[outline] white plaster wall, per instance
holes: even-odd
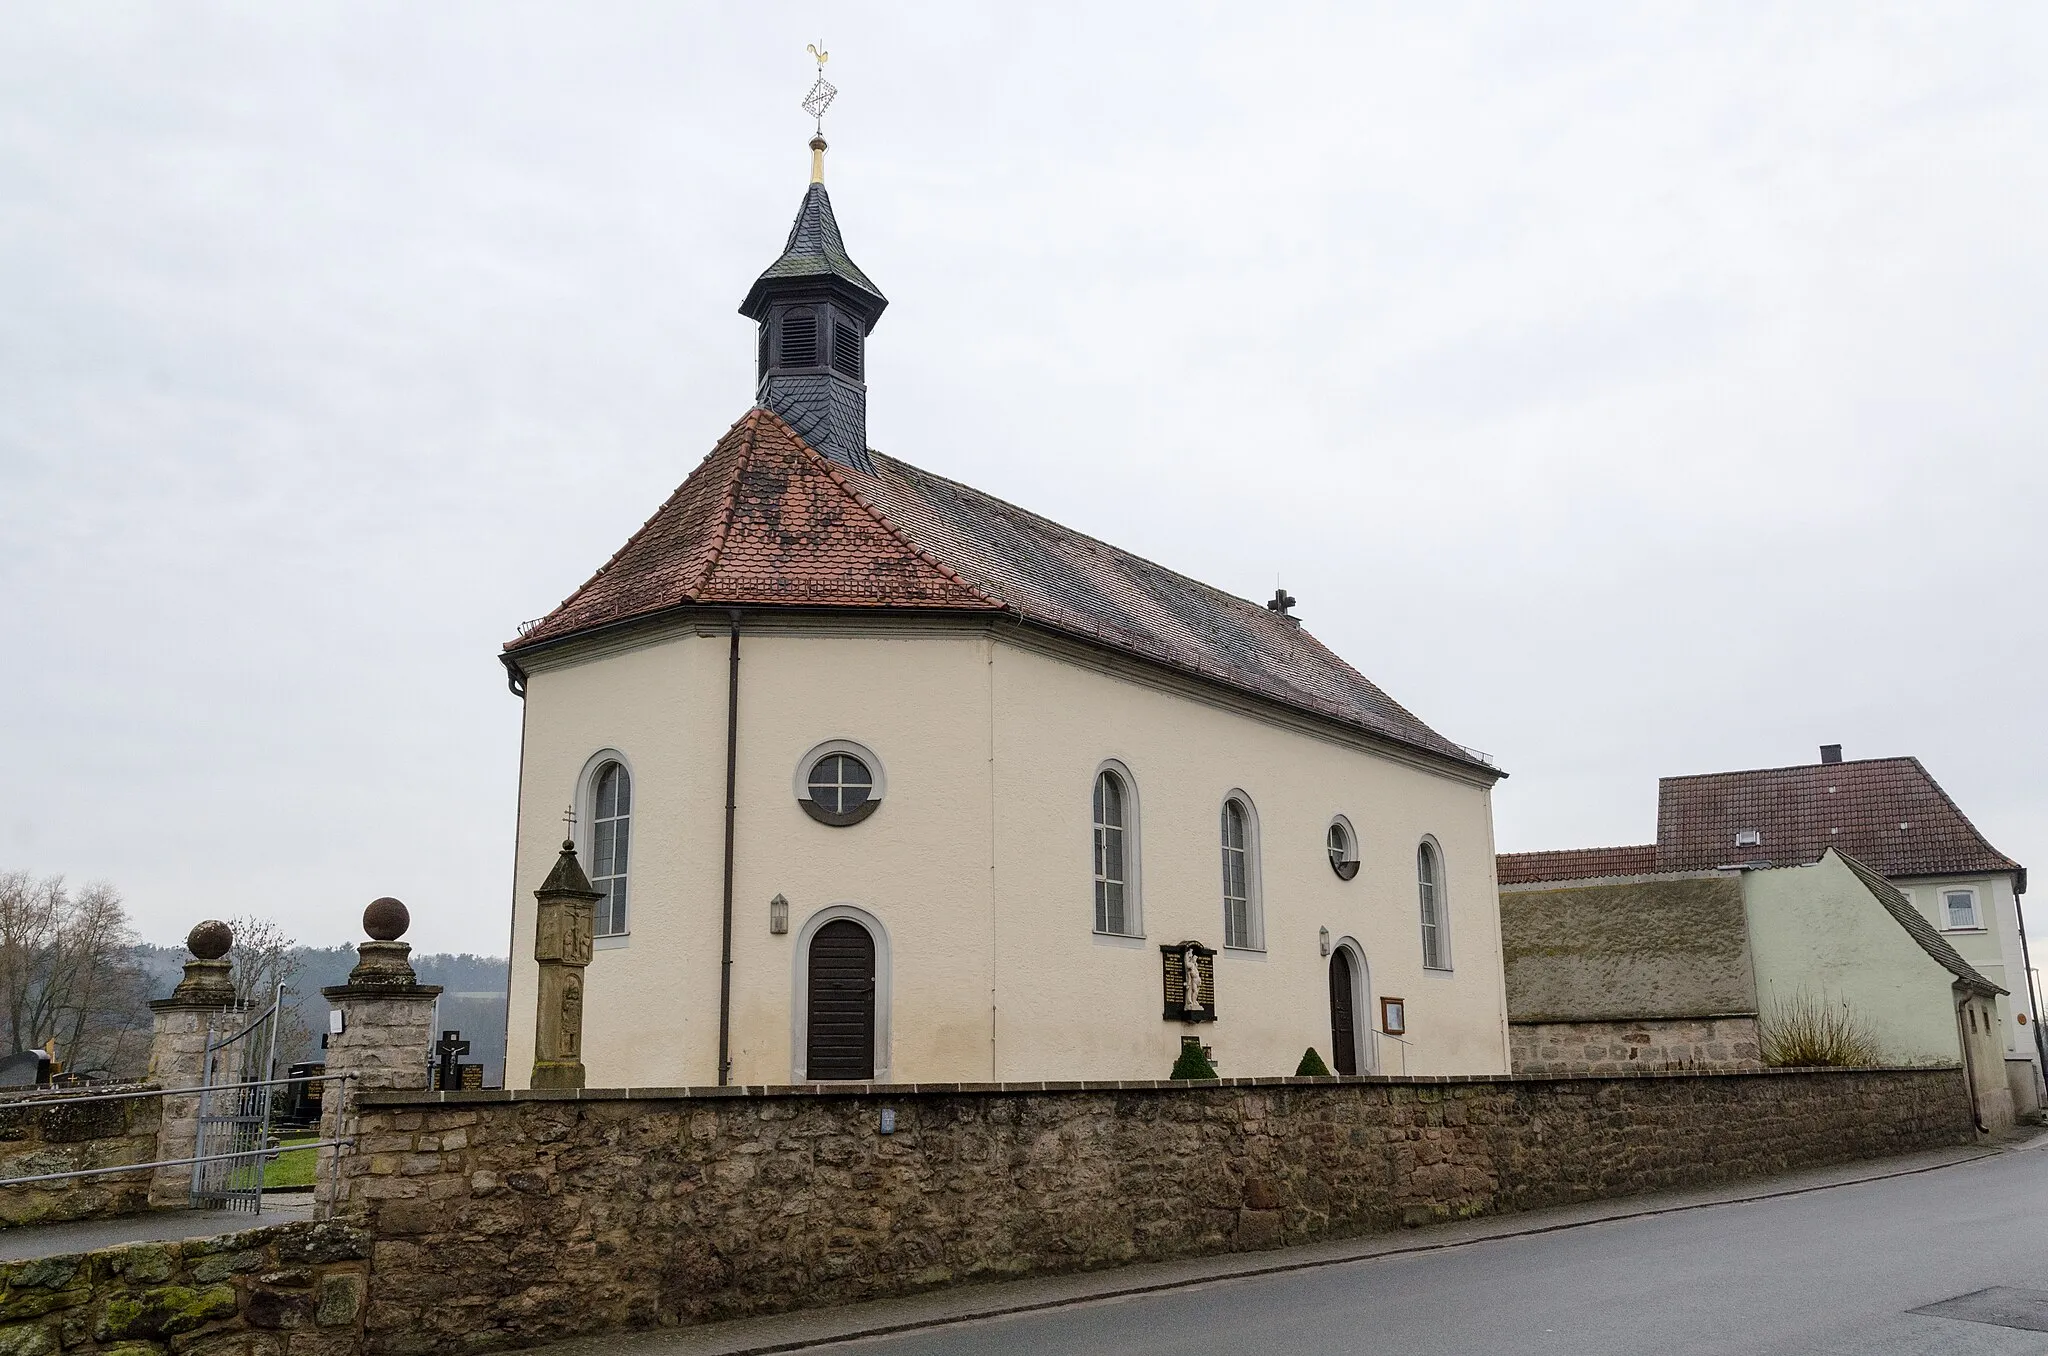
[[[1955,1019],[1954,976],[1927,954],[1848,868],[1831,855],[1812,865],[1746,872],[1742,878],[1762,1021],[1767,1023],[1774,1000],[1791,1000],[1801,993],[1833,1003],[1844,1001],[1881,1044],[1887,1063],[1959,1063],[1962,1058]]]
[[[1409,1072],[1505,1072],[1507,1063],[1489,796],[1485,789],[969,632],[887,636],[748,632],[743,639],[733,981],[733,1079],[752,1084],[789,1082],[798,933],[818,909],[853,904],[878,918],[889,938],[891,1048],[878,1054],[894,1081],[1164,1077],[1187,1029],[1204,1036],[1225,1074],[1290,1073],[1308,1044],[1331,1057],[1326,972],[1316,929],[1359,942],[1374,992],[1408,1001]],[[635,774],[630,935],[626,945],[598,951],[590,968],[585,1048],[590,1086],[661,1086],[715,1082],[727,637],[686,635],[531,675],[528,681],[507,1083],[523,1087],[532,1060],[532,895],[559,848],[562,814],[592,753],[616,747]],[[1260,824],[1267,951],[1218,956],[1218,1021],[1190,1028],[1161,1019],[1159,944],[1190,938],[1221,945],[1219,818],[1222,795],[1235,786],[1253,797]],[[1107,939],[1092,934],[1090,779],[1104,758],[1122,759],[1139,782],[1145,938]],[[887,796],[874,816],[848,829],[816,824],[794,802],[791,776],[805,751],[835,737],[871,747],[886,768]],[[1453,971],[1422,971],[1413,855],[1423,833],[1438,839],[1445,863]],[[1341,811],[1361,837],[1362,870],[1345,883],[1328,866],[1323,833]],[[790,900],[790,933],[769,933],[769,899]],[[1400,1048],[1386,1043],[1385,1069],[1400,1071]]]
[[[2009,993],[1997,999],[2000,1043],[2006,1054],[2039,1062],[2029,1026],[2035,1020],[2023,962],[2017,901],[2009,874],[1913,880],[1893,882],[1969,963]],[[1941,904],[1942,890],[1969,886],[1978,892],[1981,914],[1988,926],[1975,930],[1948,930]],[[2026,1023],[2015,1020],[2025,1013]]]
[[[1363,1012],[1377,1022],[1380,995],[1407,1000],[1410,1073],[1506,1072],[1504,1001],[1488,790],[1029,652],[999,645],[995,653],[999,801],[997,970],[1006,978],[1042,972],[1044,980],[1004,985],[993,1076],[1003,1079],[1165,1077],[1186,1031],[1200,1034],[1226,1076],[1292,1074],[1306,1046],[1332,1058],[1326,961],[1319,953],[1319,928],[1356,939],[1367,960],[1371,993]],[[1093,772],[1108,758],[1125,763],[1137,784],[1141,824],[1143,940],[1093,935],[1091,794]],[[1224,951],[1219,814],[1233,788],[1247,792],[1257,811],[1265,921],[1265,952]],[[1216,947],[1216,1021],[1191,1027],[1163,1020],[1159,946],[1189,939]],[[1415,851],[1425,833],[1437,837],[1446,871],[1452,971],[1426,973],[1422,968]],[[1324,834],[1337,813],[1347,814],[1360,840],[1361,871],[1349,882],[1337,878],[1327,858]],[[1382,1068],[1400,1072],[1400,1047],[1384,1042]]]

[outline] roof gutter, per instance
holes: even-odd
[[[527,674],[510,653],[500,653],[499,658],[507,672],[507,685],[512,694],[523,700],[526,694]]]

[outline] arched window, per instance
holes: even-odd
[[[1095,779],[1092,804],[1095,920],[1095,932],[1108,934],[1137,935],[1132,840],[1133,806],[1126,779],[1114,768],[1103,768]]]
[[[1417,861],[1419,905],[1424,968],[1447,970],[1450,966],[1441,860],[1435,843],[1425,840],[1418,848]]]
[[[594,889],[604,892],[596,904],[595,930],[596,935],[617,935],[627,933],[628,884],[631,806],[631,779],[623,764],[610,762],[603,765],[595,776],[592,798],[592,845],[590,878]]]
[[[1260,911],[1257,830],[1255,816],[1249,801],[1235,794],[1224,801],[1221,817],[1221,846],[1226,948],[1259,949],[1263,944]]]

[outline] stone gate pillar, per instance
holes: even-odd
[[[576,856],[573,841],[565,840],[554,868],[536,893],[535,955],[538,967],[535,1056],[529,1087],[536,1089],[584,1088],[587,1072],[581,1058],[586,969],[593,955],[594,903],[604,896],[592,887]]]
[[[345,1082],[331,1078],[324,1086],[321,1139],[351,1138],[355,1134],[357,1097],[367,1091],[426,1089],[434,1003],[442,988],[419,984],[409,961],[410,945],[399,940],[409,925],[409,913],[402,901],[387,897],[374,901],[365,911],[362,926],[370,939],[358,945],[358,959],[347,984],[323,988],[322,993],[341,1015],[341,1031],[330,1031],[326,1055],[326,1073],[353,1075]],[[347,1208],[347,1160],[351,1149],[322,1149],[316,1200],[322,1218]]]
[[[234,937],[225,922],[210,919],[195,926],[187,936],[191,958],[184,964],[184,977],[169,997],[151,1001],[153,1028],[148,1080],[162,1088],[195,1088],[203,1082],[205,1053],[212,1016],[235,1006],[230,961],[226,958]],[[161,1160],[191,1158],[197,1151],[199,1094],[190,1092],[164,1096],[154,1158]],[[153,1208],[182,1207],[189,1202],[193,1168],[188,1165],[156,1169],[150,1181],[149,1203]]]

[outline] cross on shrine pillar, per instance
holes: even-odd
[[[554,868],[538,891],[534,952],[538,970],[534,1063],[529,1086],[536,1089],[583,1088],[587,1077],[582,1055],[585,992],[584,973],[593,953],[594,907],[603,892],[593,889],[576,856],[573,840],[565,840]]]

